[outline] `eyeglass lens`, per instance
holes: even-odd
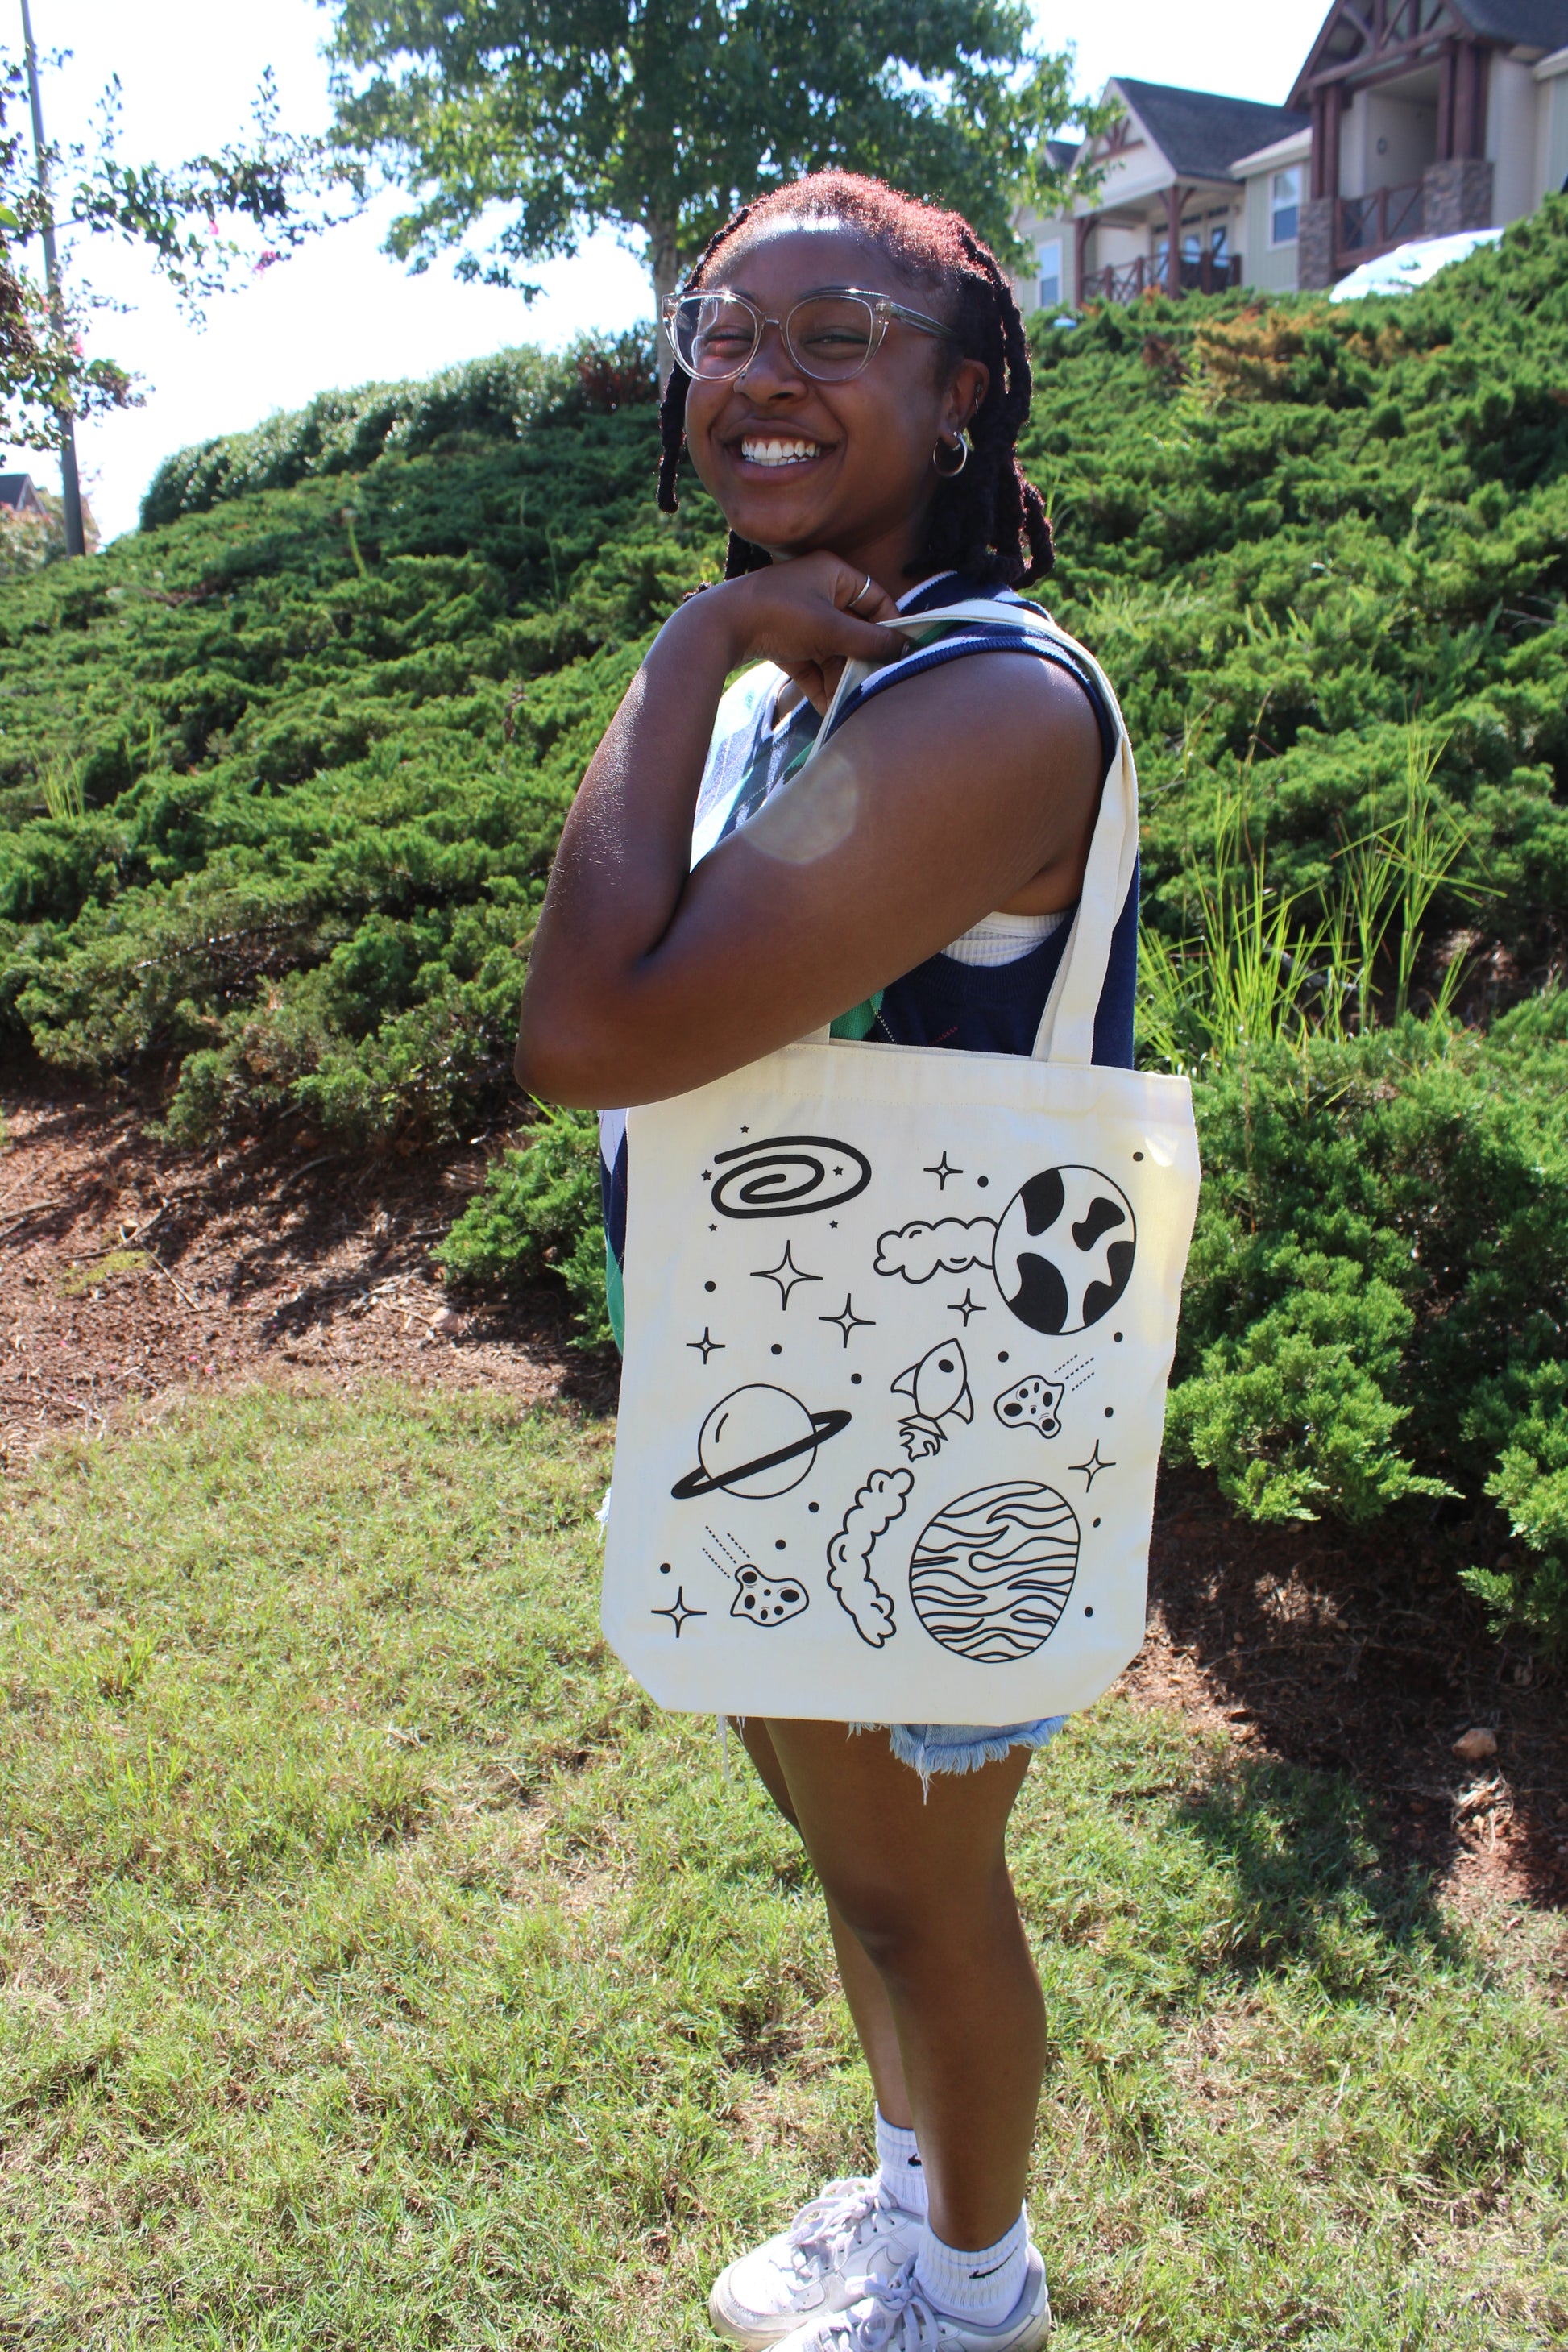
[[[820,381],[844,380],[863,370],[879,341],[877,316],[870,303],[858,296],[827,295],[811,298],[794,307],[784,323],[785,344],[804,373]],[[737,298],[718,294],[688,296],[676,307],[673,341],[677,356],[689,375],[716,379],[736,376],[751,362],[760,341],[761,323],[757,313]]]

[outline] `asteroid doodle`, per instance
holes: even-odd
[[[716,1404],[704,1421],[698,1440],[698,1465],[671,1487],[672,1499],[694,1500],[721,1489],[736,1498],[773,1498],[792,1489],[810,1475],[819,1446],[842,1432],[852,1418],[844,1409],[812,1413],[790,1392],[763,1382],[740,1387]]]
[[[915,1410],[898,1424],[906,1456],[912,1464],[940,1453],[943,1441],[955,1433],[952,1423],[973,1422],[973,1407],[963,1348],[956,1339],[948,1339],[932,1348],[921,1360],[900,1374],[891,1384],[891,1393],[908,1395]]]
[[[873,1469],[858,1490],[841,1527],[827,1545],[828,1583],[851,1618],[863,1643],[880,1648],[897,1632],[892,1600],[876,1582],[870,1571],[871,1556],[878,1540],[905,1511],[913,1479],[911,1471]]]
[[[1043,1438],[1053,1438],[1060,1433],[1059,1410],[1065,1391],[1064,1383],[1029,1375],[998,1396],[994,1406],[996,1417],[1006,1427],[1034,1427]]]
[[[910,1568],[910,1597],[922,1626],[940,1645],[977,1664],[1014,1664],[1036,1653],[1050,1636],[1065,1607],[1075,1580],[1079,1547],[1079,1524],[1068,1501],[1049,1486],[1024,1480],[991,1485],[959,1496],[931,1520],[916,1545]]]
[[[801,1581],[792,1577],[777,1580],[767,1579],[754,1564],[745,1563],[735,1571],[736,1591],[730,1614],[760,1626],[773,1626],[802,1613],[809,1605],[809,1598]]]
[[[862,1153],[844,1142],[819,1136],[774,1136],[715,1153],[714,1165],[725,1171],[711,1186],[710,1202],[717,1213],[731,1219],[767,1219],[813,1214],[839,1206],[856,1198],[871,1181],[871,1165]]]
[[[939,1271],[959,1275],[973,1267],[991,1267],[996,1232],[995,1221],[983,1217],[968,1221],[952,1218],[933,1222],[918,1220],[879,1236],[874,1269],[879,1275],[901,1277],[913,1285],[924,1284]]]
[[[1042,1171],[1026,1181],[1005,1210],[996,1230],[993,1265],[996,1285],[1012,1313],[1030,1328],[1055,1336],[1091,1327],[1111,1308],[1125,1291],[1134,1263],[1136,1234],[1132,1207],[1121,1189],[1101,1172],[1088,1166],[1068,1165]]]

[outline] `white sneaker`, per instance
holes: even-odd
[[[854,2304],[871,2285],[891,2284],[910,2263],[921,2236],[922,2222],[883,2193],[875,2176],[835,2180],[801,2210],[788,2229],[730,2265],[713,2285],[708,2307],[718,2334],[754,2352],[793,2337],[805,2321],[829,2317]]]
[[[812,2319],[776,2345],[776,2352],[1036,2352],[1047,2340],[1052,2323],[1044,2264],[1037,2250],[1029,2246],[1024,2288],[1014,2311],[998,2325],[985,2326],[936,2313],[916,2284],[912,2255],[892,2283],[877,2284],[845,2311]]]

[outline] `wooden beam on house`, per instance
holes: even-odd
[[[1167,247],[1164,291],[1173,299],[1178,298],[1181,291],[1181,228],[1184,193],[1178,183],[1173,183],[1164,193],[1167,219]]]
[[[1456,79],[1457,43],[1450,41],[1444,45],[1439,65],[1439,85],[1436,136],[1437,163],[1451,161],[1455,153]]]
[[[1075,223],[1075,250],[1073,299],[1075,307],[1084,308],[1089,240],[1096,223],[1097,215],[1091,213],[1077,216]]]

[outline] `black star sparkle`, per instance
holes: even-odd
[[[710,1182],[712,1178],[712,1169],[704,1169],[701,1173],[701,1181],[705,1183]]]
[[[685,1343],[688,1349],[700,1352],[705,1367],[711,1353],[722,1351],[727,1344],[711,1341],[710,1327],[706,1326],[700,1340]]]
[[[654,1609],[650,1613],[669,1618],[673,1624],[677,1641],[680,1638],[685,1622],[705,1616],[707,1612],[689,1608],[684,1602],[683,1587],[678,1589],[676,1603],[668,1609]]]
[[[1104,1460],[1100,1455],[1097,1438],[1090,1458],[1085,1464],[1069,1465],[1073,1469],[1080,1472],[1086,1476],[1086,1492],[1091,1487],[1095,1477],[1102,1471],[1116,1466],[1113,1461]]]
[[[962,1302],[950,1302],[948,1311],[963,1316],[964,1329],[973,1314],[988,1310],[984,1303],[973,1301],[971,1289],[967,1288]]]
[[[819,1316],[817,1319],[840,1328],[844,1349],[847,1349],[852,1329],[859,1328],[875,1328],[874,1319],[859,1318],[854,1314],[851,1296],[847,1293],[845,1307],[837,1317]]]
[[[949,1177],[963,1173],[963,1170],[949,1163],[944,1149],[939,1163],[924,1168],[923,1171],[938,1176],[940,1191],[945,1192],[945,1184]]]
[[[819,1282],[824,1278],[799,1269],[793,1260],[791,1246],[788,1243],[778,1267],[754,1271],[751,1278],[767,1279],[777,1283],[781,1293],[781,1309],[786,1309],[793,1288],[800,1284]]]

